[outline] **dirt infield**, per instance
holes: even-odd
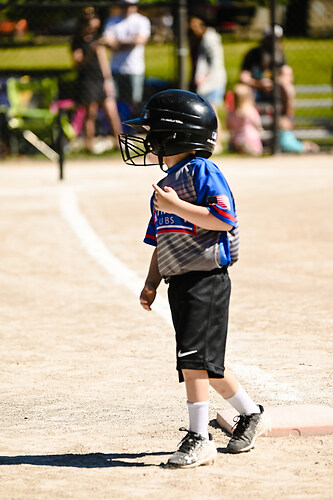
[[[151,251],[142,241],[148,220],[151,183],[162,176],[157,168],[124,167],[119,159],[66,163],[64,182],[59,182],[57,168],[50,163],[21,161],[3,162],[0,167],[0,250],[1,302],[0,328],[2,349],[0,487],[0,499],[177,499],[332,499],[332,435],[301,438],[261,438],[252,452],[237,456],[224,453],[228,438],[215,424],[216,411],[228,406],[215,393],[211,394],[211,430],[219,451],[217,462],[211,467],[174,471],[160,467],[174,450],[182,436],[177,428],[188,425],[184,389],[176,380],[173,330],[160,311],[148,313],[140,308],[133,287],[144,279]],[[227,362],[258,403],[265,405],[312,404],[332,404],[333,195],[333,156],[288,156],[258,159],[220,157],[216,159],[229,181],[237,202],[241,233],[241,258],[230,272],[233,284]],[[107,267],[108,252],[128,268],[127,281],[119,282],[120,266]],[[78,213],[70,212],[67,195],[78,202]],[[93,241],[106,245],[93,256]],[[159,295],[165,301],[167,287],[163,284]],[[80,226],[83,232],[81,241],[75,231]]]

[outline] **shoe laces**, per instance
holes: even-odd
[[[183,453],[187,453],[193,450],[197,444],[198,440],[202,440],[202,437],[198,434],[191,431],[183,427],[182,427],[178,430],[182,431],[187,432],[186,436],[180,441],[178,451],[182,452]]]
[[[251,415],[238,415],[233,418],[233,420],[235,424],[232,429],[233,431],[233,437],[237,437],[243,434],[243,433],[249,426],[251,418]]]

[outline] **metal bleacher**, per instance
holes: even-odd
[[[333,88],[329,85],[321,85],[295,85],[296,95],[296,115],[294,121],[295,126],[294,131],[295,136],[300,140],[312,140],[319,143],[324,148],[333,146]],[[273,108],[271,103],[257,103],[261,118],[263,128],[262,137],[264,144],[270,144],[272,133]]]
[[[300,139],[328,139],[332,138],[333,143],[333,88],[329,85],[321,84],[316,85],[295,85],[296,95],[296,103],[295,132],[296,137]],[[296,110],[311,110],[314,112],[306,113],[306,116],[299,116]],[[321,111],[326,109],[331,110],[330,116],[321,116]]]

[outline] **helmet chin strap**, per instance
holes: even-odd
[[[160,169],[164,172],[167,172],[167,168],[164,168],[163,156],[160,155],[158,156]]]
[[[161,169],[163,172],[167,172],[168,168],[164,168],[163,165],[164,165],[163,158],[163,154],[161,154],[161,152],[165,152],[167,149],[168,143],[171,141],[176,139],[177,135],[177,133],[175,132],[173,133],[167,137],[165,139],[161,145],[160,148],[160,154],[158,155],[159,161],[159,165]]]

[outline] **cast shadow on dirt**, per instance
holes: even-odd
[[[78,454],[43,455],[0,456],[0,465],[22,465],[45,466],[66,467],[89,468],[120,467],[160,467],[160,463],[156,464],[149,461],[136,461],[145,457],[155,457],[159,456],[170,455],[170,452],[142,453],[112,453],[108,454],[102,453]]]
[[[171,455],[172,452],[132,453],[112,453],[108,454],[102,453],[78,454],[38,455],[0,456],[0,466],[5,465],[21,465],[44,466],[66,467],[89,468],[124,467],[165,467],[164,463],[154,463],[153,457],[159,457]],[[225,436],[230,436],[226,431],[221,428],[215,419],[209,422],[210,427],[221,430]],[[223,454],[229,452],[224,448],[221,447],[216,450]],[[146,456],[147,460],[139,461],[139,459],[145,459]],[[149,457],[153,458],[150,462]]]

